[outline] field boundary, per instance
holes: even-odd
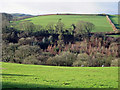
[[[73,14],[67,13],[65,14],[59,13],[55,14],[49,14],[37,15],[38,16],[44,16],[57,15],[75,15],[88,16],[107,16],[104,14]]]
[[[113,31],[117,31],[118,30],[112,21],[107,14],[106,17],[109,22],[112,26]]]

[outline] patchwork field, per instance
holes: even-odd
[[[66,26],[67,27],[68,27],[73,23],[75,23],[79,21],[79,20],[83,21],[87,21],[93,23],[95,26],[95,30],[94,28],[93,32],[101,32],[112,31],[112,27],[107,20],[105,16],[94,16],[80,15],[50,15],[46,16],[39,16],[26,19],[23,20],[27,20],[30,21],[37,25],[43,25],[45,27],[48,23],[52,22],[56,23],[58,20],[59,19],[61,18],[63,22]]]
[[[10,63],[2,63],[2,78],[3,88],[117,88],[118,86],[118,67],[67,67],[53,66],[35,65],[29,65]]]

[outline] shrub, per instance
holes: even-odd
[[[90,56],[85,53],[81,53],[80,55],[79,53],[76,60],[73,64],[73,66],[80,66],[84,65],[82,66],[96,67],[101,67],[102,65],[106,66],[110,66],[111,64],[112,59],[113,61],[113,57],[109,56],[110,57],[104,56],[104,55],[100,53],[96,53],[94,56]]]
[[[105,61],[104,65],[107,66],[111,66],[111,63],[114,58],[115,57],[109,56],[104,57],[105,59],[104,58]]]
[[[34,55],[38,53],[40,53],[40,48],[37,46],[31,46],[27,45],[23,45],[19,47],[18,48],[15,52],[15,56],[16,62],[21,63],[22,63],[25,58],[29,56]]]
[[[57,54],[55,57],[52,57],[48,58],[48,59],[46,63],[46,64],[51,65],[59,66],[57,65],[59,65],[58,61],[57,57],[58,58]]]
[[[14,59],[15,55],[15,50],[17,50],[19,45],[17,44],[10,43],[7,45],[4,44],[2,47],[2,61],[4,62],[8,62]]]
[[[20,45],[26,44],[25,43],[25,38],[20,38],[18,42]]]
[[[14,57],[14,58],[10,60],[10,62],[15,63],[21,63],[19,64],[23,63],[23,58],[18,57]]]
[[[93,54],[95,55],[91,56],[92,58],[90,61],[90,65],[89,66],[95,67],[104,65],[105,61],[104,54],[98,53],[99,52]]]
[[[68,51],[67,52],[63,52],[58,55],[54,56],[56,57],[51,57],[47,60],[47,64],[51,65],[64,66],[71,66],[76,59],[76,55]]]
[[[78,67],[83,65],[84,66],[88,66],[88,62],[86,61],[84,61],[76,60],[73,64],[72,66]]]
[[[80,55],[79,53],[76,60],[73,64],[73,66],[82,66],[80,65],[88,66],[89,65],[89,61],[90,57],[85,53],[81,53]]]
[[[46,64],[46,61],[49,60],[47,59],[53,55],[48,52],[42,52],[41,54],[37,54],[36,56],[40,63],[41,64]]]
[[[33,55],[26,57],[23,61],[24,64],[39,64],[41,62],[39,61],[38,61],[36,57]]]
[[[90,66],[95,67],[100,67],[105,64],[105,59],[103,58],[95,58],[91,60],[92,62]]]
[[[111,62],[111,66],[113,66],[118,67],[119,63],[119,59],[115,58],[117,59],[112,60]]]
[[[23,45],[19,47],[18,46],[18,50],[16,50],[16,55],[18,51],[19,52],[21,53],[21,55],[25,56],[34,54],[39,52],[40,50],[41,49],[37,46],[31,46],[27,45]],[[20,54],[19,55],[20,57]]]
[[[20,38],[18,42],[20,45],[28,45],[26,44],[30,45],[34,45],[32,44],[36,43],[36,41],[35,37],[29,37],[25,38]]]
[[[92,59],[92,65],[91,66],[95,67],[99,66],[100,68],[102,65],[106,66],[110,66],[111,65],[111,61],[112,61],[114,57],[111,56],[107,57],[109,56],[105,56],[101,57],[97,57]]]

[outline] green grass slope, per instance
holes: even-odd
[[[118,20],[118,18],[119,20],[118,15],[110,15],[110,18],[114,24],[115,24],[116,28],[120,29],[120,24],[119,26]]]
[[[110,18],[112,22],[113,22],[116,27],[116,28],[120,30],[120,25],[118,21],[119,20],[118,16],[119,17],[118,15],[110,15]],[[108,35],[111,36],[116,37],[120,37],[120,35]]]
[[[67,67],[53,66],[35,65],[13,64],[15,63],[2,63],[2,78],[3,88],[118,88],[118,67]]]
[[[85,15],[50,15],[46,16],[39,16],[26,19],[23,20],[28,20],[32,22],[37,25],[41,25],[45,26],[49,23],[51,22],[55,22],[55,24],[58,20],[59,19],[61,18],[63,22],[64,24],[65,22],[66,27],[68,27],[73,23],[75,23],[79,21],[79,20],[86,21],[93,23],[95,26],[95,30],[92,32],[101,32],[112,31],[112,27],[107,20],[105,16],[91,16],[87,15],[89,16]]]

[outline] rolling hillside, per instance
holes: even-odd
[[[93,23],[95,26],[95,30],[94,28],[93,32],[103,32],[112,31],[112,27],[109,23],[106,18],[106,16],[94,16],[90,15],[92,16],[88,15],[50,15],[46,16],[38,16],[30,18],[24,19],[25,20],[31,21],[32,22],[37,25],[43,25],[45,27],[47,24],[52,22],[55,23],[59,20],[57,19],[62,19],[63,22],[68,29],[69,27],[72,23],[76,23],[80,20],[81,21],[87,21]]]

